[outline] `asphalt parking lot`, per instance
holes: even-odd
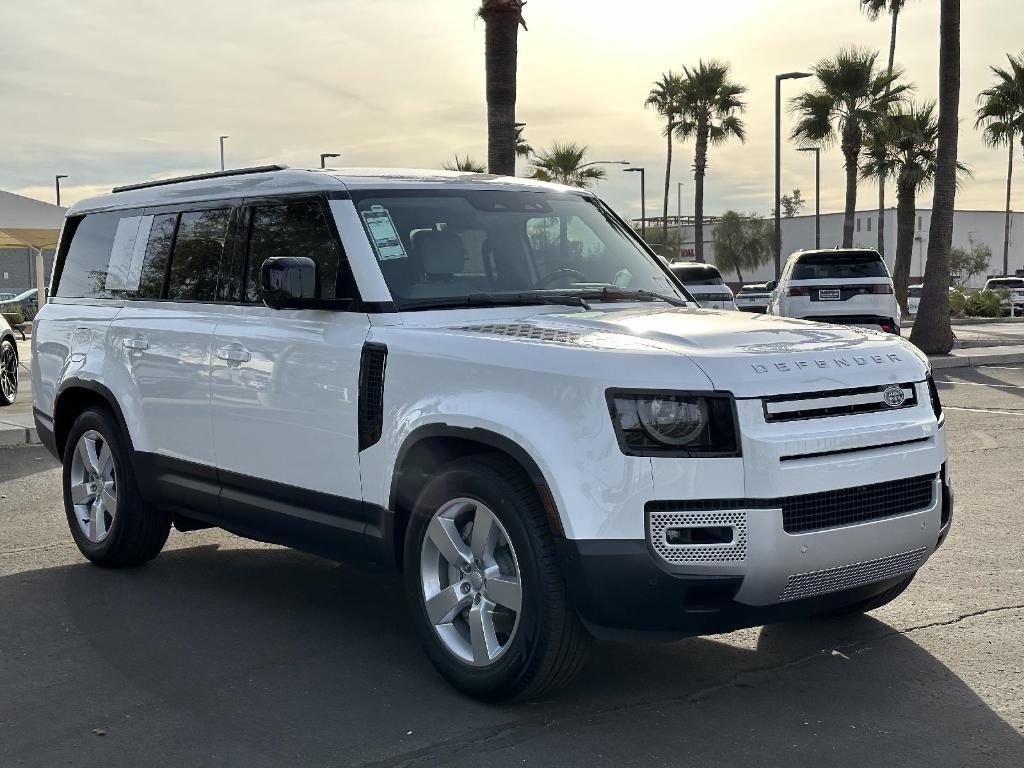
[[[600,643],[578,682],[542,701],[503,707],[482,705],[457,695],[435,674],[413,636],[398,579],[209,531],[173,533],[166,552],[144,569],[116,572],[88,566],[71,543],[61,507],[58,466],[40,446],[0,449],[0,766],[344,766],[515,765],[570,766],[1024,766],[1024,508],[1021,503],[1024,443],[1024,370],[1018,365],[939,372],[958,504],[953,533],[901,599],[867,617],[766,627],[663,645]]]

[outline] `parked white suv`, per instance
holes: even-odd
[[[1024,314],[1024,277],[999,277],[987,279],[983,289],[992,291],[1001,290],[1009,291],[1009,295],[1002,302],[1003,309],[1011,316],[1016,316]]]
[[[900,334],[899,309],[894,293],[892,278],[882,258],[876,251],[859,249],[797,251],[788,258],[777,284],[771,285],[773,292],[767,311],[770,315],[799,318],[831,323],[869,327],[896,334]]]
[[[901,339],[857,329],[697,309],[670,271],[612,211],[588,191],[519,179],[452,173],[288,170],[272,167],[141,185],[76,204],[66,216],[53,275],[54,297],[39,313],[32,337],[34,414],[41,440],[63,463],[63,489],[71,535],[86,558],[103,566],[138,566],[160,553],[172,524],[181,531],[209,526],[331,557],[375,560],[403,571],[415,628],[436,668],[458,689],[485,698],[525,697],[567,681],[581,668],[591,636],[696,635],[820,614],[869,610],[898,596],[946,536],[952,513],[942,415],[926,358]]]
[[[724,281],[718,269],[711,264],[692,262],[676,262],[669,265],[672,272],[702,308],[709,309],[737,310],[734,294]]]

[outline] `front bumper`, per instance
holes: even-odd
[[[559,540],[557,546],[569,589],[580,616],[595,635],[613,638],[638,632],[665,634],[675,637],[720,633],[741,628],[809,617],[863,601],[885,591],[915,572],[945,539],[953,518],[953,495],[944,466],[936,480],[931,505],[919,511],[864,523],[791,535],[782,530],[782,511],[761,508],[710,514],[744,515],[743,556],[703,562],[668,563],[649,536],[647,540]]]

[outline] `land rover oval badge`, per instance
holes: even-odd
[[[904,391],[901,386],[888,386],[883,392],[883,400],[888,407],[895,408],[900,407],[904,402],[906,398]]]

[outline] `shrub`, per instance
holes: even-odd
[[[951,316],[961,318],[967,315],[967,297],[959,291],[951,291],[949,295],[950,312]]]
[[[968,316],[981,317],[999,317],[1002,313],[1002,301],[1005,296],[1001,292],[986,290],[982,290],[967,297],[965,310]]]

